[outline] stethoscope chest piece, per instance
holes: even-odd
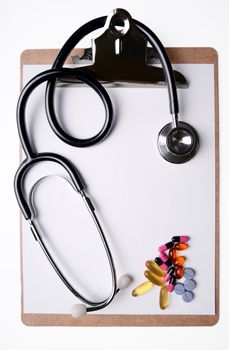
[[[159,133],[158,138],[158,148],[160,153],[164,159],[171,163],[180,164],[186,162],[192,158],[195,154],[197,150],[199,142],[198,135],[193,127],[187,123],[178,121],[178,127],[174,127],[174,123],[170,123],[164,126]]]

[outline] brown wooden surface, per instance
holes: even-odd
[[[215,99],[215,157],[216,191],[215,205],[216,221],[215,226],[216,230],[215,234],[216,239],[215,254],[215,315],[96,315],[90,314],[82,318],[76,319],[70,315],[60,314],[25,314],[23,311],[23,289],[22,248],[22,226],[20,223],[21,249],[21,284],[22,288],[21,301],[21,319],[24,324],[32,326],[210,326],[216,324],[219,318],[219,114],[218,91],[218,59],[217,52],[211,48],[166,48],[167,52],[172,63],[193,63],[214,64],[215,87],[214,91]],[[39,49],[35,50],[25,50],[21,55],[21,88],[22,86],[22,66],[28,64],[52,64],[58,53],[59,49]],[[74,55],[83,56],[84,49],[74,49],[65,63],[72,63],[71,56]]]

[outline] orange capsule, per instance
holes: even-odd
[[[181,256],[178,256],[174,261],[174,266],[178,267],[183,265],[185,261],[185,257]]]
[[[188,244],[180,242],[178,243],[176,243],[174,247],[176,250],[186,250],[188,248]]]
[[[169,257],[172,261],[176,259],[177,258],[177,254],[176,249],[172,248],[169,250]]]
[[[184,269],[182,266],[180,266],[176,268],[175,275],[178,279],[181,279],[184,275],[185,270]]]

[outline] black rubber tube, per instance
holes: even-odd
[[[89,86],[98,94],[102,101],[105,109],[105,121],[103,126],[101,130],[96,135],[89,139],[87,139],[89,143],[91,142],[96,143],[102,140],[109,132],[112,125],[113,115],[113,109],[111,101],[109,96],[105,89],[97,80],[85,73],[67,68],[60,68],[56,69],[51,69],[43,72],[37,75],[29,81],[22,91],[19,98],[17,106],[17,123],[19,135],[25,154],[29,157],[32,157],[37,153],[33,151],[26,127],[26,122],[25,118],[26,106],[28,99],[33,90],[39,85],[47,80],[56,81],[56,78],[62,78],[67,77],[73,79],[77,79],[83,82]],[[68,138],[72,138],[68,134],[64,133],[60,138],[65,142],[65,134]],[[50,99],[49,102],[46,106],[49,109],[51,101]],[[74,142],[77,139],[73,138]]]
[[[176,115],[179,113],[179,109],[177,93],[176,84],[174,74],[171,63],[169,59],[165,49],[158,37],[146,26],[140,22],[136,20],[134,20],[134,22],[141,33],[145,35],[146,38],[149,42],[155,49],[158,53],[164,72],[168,88],[169,99],[170,107],[170,113],[174,115]]]

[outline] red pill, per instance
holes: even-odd
[[[174,261],[174,266],[178,267],[183,265],[185,261],[185,257],[181,256],[177,257]]]
[[[175,276],[179,279],[181,279],[184,275],[185,270],[184,269],[182,266],[181,266],[177,267],[177,268],[175,272]]]
[[[177,250],[186,250],[188,248],[188,244],[180,242],[181,243],[176,243],[173,249],[175,248]]]
[[[175,248],[171,248],[169,251],[169,257],[171,260],[175,260],[177,257],[177,253]]]

